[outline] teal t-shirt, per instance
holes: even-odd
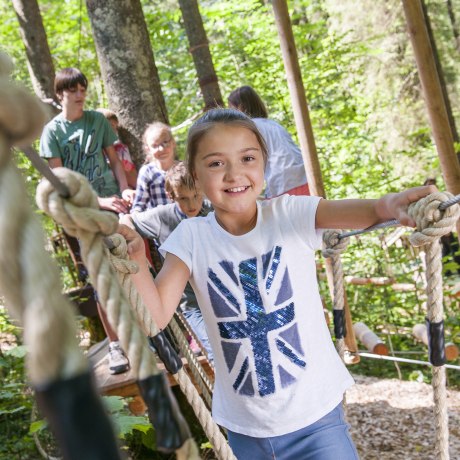
[[[115,194],[120,195],[120,189],[108,162],[103,152],[103,148],[112,145],[118,140],[109,123],[101,113],[90,110],[85,110],[83,116],[75,121],[68,121],[60,114],[51,120],[45,127],[40,140],[40,156],[44,158],[61,158],[63,166],[83,174],[89,181],[93,188],[100,197],[111,196]]]

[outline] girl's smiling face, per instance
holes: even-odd
[[[201,189],[213,205],[216,217],[222,227],[234,234],[244,234],[254,228],[257,217],[256,201],[262,191],[264,183],[264,160],[261,147],[254,133],[249,129],[235,125],[219,123],[205,134],[198,143],[196,156],[194,160],[195,178]]]
[[[174,162],[175,148],[175,142],[170,132],[166,130],[160,131],[152,131],[147,134],[145,139],[147,147],[152,158],[158,165],[161,169],[166,170],[170,168]]]

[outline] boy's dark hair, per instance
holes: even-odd
[[[172,199],[175,199],[175,191],[180,187],[185,187],[191,190],[195,190],[196,188],[193,178],[190,175],[188,171],[184,162],[180,161],[173,165],[167,172],[165,176],[165,189],[166,191]]]
[[[187,167],[191,177],[195,178],[195,161],[198,145],[202,138],[213,128],[218,124],[237,126],[247,129],[254,133],[261,148],[264,164],[266,164],[268,155],[267,147],[263,138],[253,121],[249,117],[239,110],[218,108],[219,109],[211,109],[206,112],[197,120],[194,123],[189,130],[187,141],[186,155]]]
[[[64,90],[68,90],[74,88],[79,84],[85,88],[89,87],[88,86],[88,81],[84,74],[79,70],[75,68],[64,68],[57,73],[55,77],[54,84],[54,90],[56,95],[60,96]]]
[[[228,98],[229,105],[240,110],[252,118],[268,118],[268,112],[264,103],[256,91],[251,87],[246,85],[238,88],[231,92]]]

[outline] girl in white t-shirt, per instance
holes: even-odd
[[[130,257],[139,263],[141,269],[132,279],[160,329],[164,328],[172,317],[188,280],[192,285],[202,312],[213,351],[216,375],[212,410],[215,421],[227,429],[230,444],[238,459],[263,460],[270,458],[297,460],[350,460],[358,457],[344,420],[341,405],[343,393],[354,382],[335,351],[325,320],[316,279],[314,251],[320,247],[322,228],[361,228],[394,218],[407,225],[415,225],[407,213],[408,204],[436,190],[431,186],[419,187],[373,200],[325,200],[318,197],[283,196],[269,200],[258,200],[263,186],[267,153],[264,141],[253,121],[241,112],[233,109],[214,109],[205,113],[189,130],[187,150],[189,171],[212,204],[215,211],[207,216],[187,219],[180,223],[160,249],[165,255],[164,266],[154,281],[147,267],[142,240],[134,231],[122,226],[119,231],[127,238]]]
[[[246,85],[233,90],[228,97],[229,107],[238,109],[253,119],[266,144],[268,155],[265,171],[265,183],[264,196],[269,199],[283,194],[296,195],[310,195],[302,154],[300,149],[286,129],[277,122],[268,118],[268,112],[265,104],[257,92],[251,87]]]

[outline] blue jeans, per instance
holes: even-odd
[[[238,460],[359,460],[358,454],[348,431],[348,426],[344,419],[342,406],[340,403],[335,409],[313,424],[307,427],[285,435],[265,438],[257,438],[244,435],[228,430],[229,443]]]
[[[202,315],[201,310],[198,308],[183,311],[183,315],[191,328],[205,349],[208,355],[208,359],[212,364],[213,360],[213,355],[205,325]]]

